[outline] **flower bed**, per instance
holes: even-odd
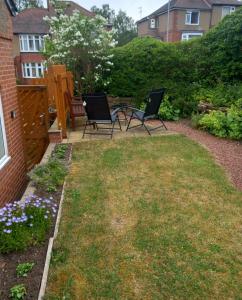
[[[54,226],[64,183],[64,179],[68,165],[71,149],[71,145],[57,145],[51,156],[48,163],[37,167],[36,170],[32,171],[30,177],[34,179],[36,190],[34,194],[27,197],[24,202],[17,202],[11,203],[0,209],[0,299],[37,299],[42,278],[49,238],[53,236]],[[51,185],[46,187],[45,182],[45,177],[49,175],[48,171],[53,172],[53,178],[49,178]],[[23,294],[23,298],[14,298],[14,295],[22,290]],[[23,269],[22,274],[18,269]],[[65,170],[65,172],[60,172],[60,170]],[[45,172],[39,172],[40,170]]]

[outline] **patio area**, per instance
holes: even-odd
[[[69,126],[67,133],[67,139],[63,139],[63,143],[71,143],[86,142],[92,140],[110,140],[110,136],[100,135],[87,135],[83,139],[83,134],[84,126],[86,118],[84,117],[76,119],[76,128],[74,132]],[[139,127],[137,128],[131,129],[128,131],[126,131],[127,126],[127,122],[121,120],[121,123],[122,131],[119,130],[118,125],[117,123],[115,127],[116,129],[114,132],[113,139],[121,139],[133,137],[147,137],[148,135],[147,131],[143,128]],[[178,134],[174,131],[170,130],[166,130],[163,128],[156,130],[152,132],[152,136],[162,136]],[[153,121],[148,126],[151,128],[157,126],[157,122]],[[103,131],[100,125],[99,133],[103,133],[107,132],[107,130]],[[139,124],[139,122],[135,120],[131,123],[135,125]],[[95,132],[91,126],[90,125],[89,131],[95,133]]]

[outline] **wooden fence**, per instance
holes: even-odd
[[[24,145],[24,151],[26,166],[27,170],[31,170],[35,165],[39,163],[46,150],[49,143],[48,133],[49,125],[48,100],[47,87],[39,85],[38,86],[29,85],[25,86],[17,86],[18,100],[19,104]]]
[[[36,79],[32,79],[32,84],[42,84],[47,86],[48,96],[48,102],[49,106],[56,111],[57,117],[58,129],[62,129],[62,136],[65,138],[67,135],[67,125],[66,127],[67,116],[69,111],[69,107],[65,100],[64,95],[65,91],[68,89],[73,97],[74,86],[72,73],[67,71],[65,65],[54,65],[49,67],[47,71],[44,74],[44,78]]]

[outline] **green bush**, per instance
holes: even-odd
[[[122,47],[119,47],[112,50],[114,67],[112,69],[111,81],[108,92],[112,95],[117,96],[130,96],[135,98],[138,106],[140,105],[149,91],[163,87],[166,89],[166,95],[168,99],[173,105],[175,109],[180,109],[180,114],[191,114],[190,105],[186,105],[190,100],[192,88],[193,90],[192,75],[192,69],[188,57],[182,53],[175,43],[164,43],[149,37],[144,38],[136,38],[130,43]],[[185,106],[189,109],[183,107]]]
[[[237,83],[224,85],[226,84],[222,83],[221,83],[214,87],[202,87],[197,90],[194,95],[194,99],[195,98],[197,102],[206,102],[210,103],[215,107],[229,107],[233,104],[240,98],[242,98],[242,84]]]
[[[10,290],[10,298],[14,300],[23,300],[25,297],[27,293],[25,286],[22,284],[17,285],[13,286]]]
[[[8,204],[4,207],[0,209],[0,253],[6,253],[14,251],[23,250],[32,245],[38,244],[44,240],[52,222],[52,218],[55,216],[57,209],[57,204],[55,204],[52,198],[48,199],[39,198],[35,196],[31,196],[24,201],[26,202],[16,202]]]
[[[171,120],[175,121],[179,120],[180,109],[175,109],[171,103],[166,99],[165,100],[162,104],[159,111],[159,114],[163,120]]]
[[[187,42],[169,43],[164,43],[150,37],[137,38],[128,44],[122,47],[118,47],[112,50],[113,60],[113,65],[109,88],[108,92],[114,96],[131,96],[135,98],[139,106],[141,104],[145,96],[150,90],[162,87],[166,88],[167,99],[172,105],[175,110],[179,110],[179,116],[186,117],[197,111],[197,106],[200,101],[206,101],[210,102],[217,107],[221,106],[230,107],[237,99],[241,98],[242,90],[241,84],[242,72],[242,7],[233,14],[224,18],[220,23],[201,38]],[[222,116],[212,116],[214,121]],[[224,134],[218,129],[219,133]]]
[[[40,187],[44,189],[48,192],[53,192],[57,191],[57,188],[62,185],[67,172],[66,168],[63,164],[63,163],[58,160],[54,158],[51,158],[46,164],[37,166],[37,167],[32,170],[29,174],[30,179],[34,182],[35,185]]]
[[[201,118],[199,122],[199,126],[204,129],[217,136],[222,137],[226,137],[227,135],[227,121],[226,114],[222,112],[218,111],[213,111],[208,114],[206,114]]]
[[[23,264],[19,264],[16,269],[17,277],[27,277],[28,274],[32,269],[35,264],[33,263],[21,263]]]
[[[228,137],[232,139],[238,139],[238,140],[242,139],[242,108],[241,104],[242,100],[238,100],[235,105],[233,105],[228,109],[226,113],[225,112],[217,111],[213,111],[208,114],[203,115],[198,121],[198,126],[217,136],[222,137]]]

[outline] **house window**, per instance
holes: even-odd
[[[23,52],[38,52],[42,49],[44,45],[43,44],[43,36],[39,35],[20,35],[20,51]]]
[[[183,41],[187,41],[194,38],[200,37],[204,34],[202,33],[197,33],[193,32],[195,33],[183,33],[182,36],[181,40]]]
[[[44,63],[26,63],[22,64],[22,70],[23,78],[38,78],[43,77],[43,75],[45,68],[43,64]]]
[[[1,95],[0,97],[0,169],[2,169],[4,165],[8,162],[10,158],[8,155],[7,143],[6,136],[5,128],[4,123],[3,112],[1,100]]]
[[[152,29],[156,29],[158,26],[158,20],[154,18],[150,19],[150,28]]]
[[[186,13],[185,20],[185,24],[188,25],[199,25],[200,13],[199,11],[187,11]]]
[[[235,12],[235,7],[233,6],[224,6],[222,9],[222,18],[226,16],[226,15],[230,15],[231,13]]]

